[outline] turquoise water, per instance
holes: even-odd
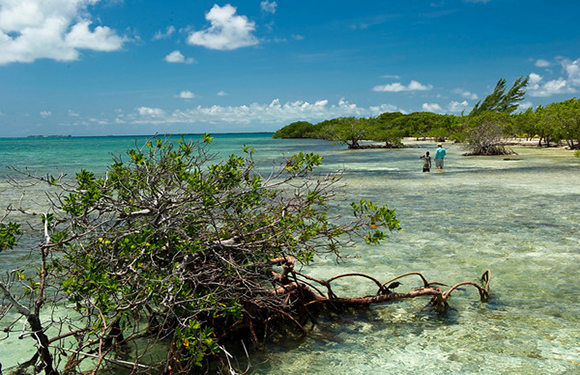
[[[320,153],[324,158],[323,170],[332,171],[344,168],[349,200],[368,198],[395,208],[404,230],[392,235],[386,243],[375,247],[361,246],[345,250],[346,255],[361,255],[338,265],[331,259],[321,259],[303,270],[317,277],[326,278],[345,272],[363,272],[385,281],[397,275],[412,271],[422,272],[428,280],[452,284],[463,281],[476,281],[488,267],[492,273],[490,302],[480,303],[474,290],[455,291],[451,301],[452,308],[442,315],[425,308],[426,299],[374,306],[367,310],[328,319],[303,340],[282,342],[252,354],[251,374],[580,374],[580,296],[578,279],[580,265],[580,159],[574,158],[571,151],[559,149],[514,148],[517,160],[506,161],[501,157],[463,157],[460,145],[449,145],[445,170],[421,173],[422,162],[418,157],[434,147],[432,143],[413,142],[416,147],[397,150],[349,150],[318,140],[272,140],[269,134],[215,135],[213,150],[224,156],[240,150],[243,144],[254,146],[261,168],[268,168],[272,160],[299,151]],[[102,172],[111,159],[110,153],[118,153],[135,145],[135,139],[128,137],[98,137],[94,138],[31,139],[0,140],[0,165],[29,166],[31,171],[43,174],[59,169],[70,174],[84,168]],[[6,368],[29,358],[28,342],[12,337],[0,342],[0,361]],[[335,285],[340,295],[353,296],[374,293],[376,288],[360,278]],[[6,176],[15,174],[3,167],[0,173],[0,202],[5,206],[19,197],[20,193],[5,183]],[[0,254],[0,273],[25,261],[26,248]],[[404,291],[420,286],[416,279],[405,279],[398,290]],[[31,186],[27,196],[42,197],[42,191]]]

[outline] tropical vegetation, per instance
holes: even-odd
[[[446,115],[427,112],[416,112],[408,114],[397,112],[386,112],[376,117],[366,118],[344,117],[326,120],[316,124],[312,124],[305,121],[294,122],[276,131],[273,138],[317,138],[346,144],[350,148],[377,147],[378,143],[385,147],[402,147],[403,138],[446,140],[464,142],[469,155],[494,155],[507,153],[504,140],[508,138],[523,138],[529,140],[537,140],[538,147],[564,144],[573,149],[580,149],[580,99],[574,98],[517,112],[520,102],[524,99],[528,78],[521,77],[516,79],[509,90],[505,79],[500,79],[491,94],[476,104],[469,114],[453,115]]]

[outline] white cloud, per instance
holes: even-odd
[[[363,117],[376,116],[384,112],[392,112],[399,111],[396,106],[385,104],[364,108],[358,106],[343,99],[339,100],[337,104],[332,104],[327,100],[319,100],[314,102],[300,101],[281,103],[278,98],[268,103],[253,103],[248,105],[232,106],[221,106],[215,105],[208,107],[198,106],[186,109],[176,110],[170,113],[158,108],[142,107],[136,108],[135,113],[122,116],[118,120],[126,123],[141,124],[157,124],[161,125],[205,123],[210,124],[262,124],[278,126],[299,120],[317,122],[326,119],[347,116]]]
[[[371,114],[371,116],[376,116],[386,112],[398,112],[405,113],[405,112],[394,105],[386,104],[382,104],[378,106],[373,106],[369,107],[369,111]]]
[[[178,50],[176,50],[165,56],[164,60],[167,62],[172,63],[178,63],[191,64],[197,61],[194,60],[196,59],[190,58],[185,58],[185,56]]]
[[[562,66],[566,73],[571,84],[575,86],[580,86],[580,59],[573,61],[567,60],[569,59],[565,59],[561,61]]]
[[[106,27],[98,26],[92,32],[89,28],[91,22],[87,21],[83,21],[74,25],[69,33],[66,35],[65,40],[68,45],[74,48],[81,49],[90,49],[100,51],[116,51],[123,42],[122,38],[118,37],[110,28]]]
[[[181,91],[179,95],[180,98],[185,99],[191,99],[196,97],[194,93],[190,91]]]
[[[558,78],[557,80],[552,80],[545,83],[540,91],[535,94],[542,93],[538,96],[550,96],[554,94],[559,94],[572,93],[575,91],[568,86],[568,81],[562,78]]]
[[[466,99],[475,100],[479,99],[478,98],[478,95],[469,91],[464,90],[459,88],[455,89],[452,92],[461,96]]]
[[[534,89],[538,87],[539,83],[543,78],[539,75],[535,73],[531,73],[528,77],[528,88]]]
[[[527,102],[523,102],[519,104],[518,109],[519,110],[524,111],[528,109],[533,107],[533,103],[528,101]]]
[[[79,50],[116,51],[121,49],[126,39],[117,35],[113,30],[105,26],[97,26],[91,29],[91,22],[87,7],[95,4],[100,0],[13,0],[9,1],[3,0],[0,7],[0,64],[5,64],[17,62],[32,62],[37,59],[46,58],[61,61],[68,61],[77,60],[80,54]]]
[[[400,79],[400,76],[396,75],[385,75],[383,76],[382,77],[382,78],[391,79]]]
[[[216,94],[219,96],[227,96],[228,94],[224,91],[220,91]]]
[[[75,112],[74,111],[69,109],[68,111],[68,115],[72,117],[79,117],[80,115],[79,113]]]
[[[395,83],[384,85],[378,85],[373,88],[373,91],[382,92],[392,92],[415,91],[423,91],[432,89],[432,85],[423,85],[416,81],[413,80],[406,86],[400,83]]]
[[[450,112],[457,113],[459,113],[465,110],[468,106],[469,105],[467,101],[458,102],[456,101],[451,101],[448,107]]]
[[[50,117],[52,114],[52,112],[50,111],[41,111],[40,113],[41,117],[46,118]]]
[[[174,26],[168,26],[165,32],[159,31],[156,32],[153,38],[153,40],[155,40],[168,39],[176,30]]]
[[[212,24],[207,30],[191,32],[187,39],[187,44],[203,46],[210,49],[223,50],[231,50],[256,45],[260,42],[252,33],[255,29],[255,22],[249,20],[244,16],[240,16],[236,15],[236,8],[228,4],[223,7],[219,7],[216,3],[206,15],[206,19]]]
[[[540,74],[532,73],[529,75],[528,92],[531,96],[538,97],[548,97],[554,95],[576,93],[580,88],[580,59],[573,61],[569,59],[560,57],[555,59],[561,64],[563,76],[556,78],[557,79],[545,80]],[[536,63],[536,66],[542,67],[545,65]]]
[[[165,111],[161,110],[163,109],[156,108],[144,107],[140,107],[136,109],[139,115],[145,117],[162,117],[165,115]]]
[[[549,67],[551,65],[550,62],[544,59],[539,59],[535,62],[535,66],[538,67]]]
[[[408,87],[410,91],[419,91],[428,90],[432,89],[432,86],[430,85],[425,86],[416,81],[411,81]]]
[[[543,78],[539,75],[532,72],[529,76],[528,91],[531,96],[536,97],[548,97],[553,95],[560,94],[574,93],[575,89],[570,86],[567,80],[561,77],[557,79],[548,81],[542,84]]]
[[[443,111],[443,110],[439,104],[433,103],[423,103],[422,108],[424,111],[438,113],[442,113]]]
[[[99,125],[107,125],[108,123],[108,121],[98,119],[94,118],[89,118],[88,121],[92,123],[95,123]]]
[[[269,13],[274,14],[276,11],[277,4],[275,1],[271,2],[271,3],[266,0],[267,1],[263,1],[260,3],[262,11],[266,13]]]

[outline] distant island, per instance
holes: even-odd
[[[29,135],[31,136],[27,136],[27,138],[70,138],[73,136],[71,135]]]

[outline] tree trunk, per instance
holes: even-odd
[[[38,350],[44,371],[46,375],[58,375],[58,371],[53,367],[53,359],[49,347],[49,339],[45,334],[42,325],[38,316],[34,314],[30,314],[27,318],[28,323],[29,323],[32,330],[32,337],[36,339],[39,346]]]

